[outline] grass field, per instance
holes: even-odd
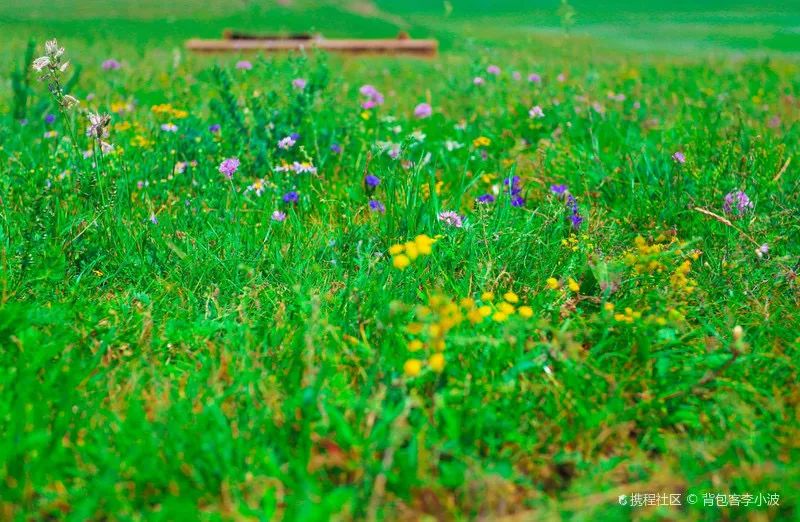
[[[800,520],[800,384],[800,281],[800,5],[788,2],[572,2],[574,18],[555,1],[349,2],[124,2],[30,0],[0,6],[5,45],[0,50],[0,495],[0,520]],[[218,36],[227,27],[268,31],[318,30],[329,36],[392,36],[400,30],[440,39],[443,53],[434,60],[309,55],[196,57],[182,51],[184,38]],[[647,505],[645,494],[678,494],[681,506]]]

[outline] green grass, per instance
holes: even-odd
[[[800,327],[799,68],[795,59],[797,10],[743,3],[681,6],[681,16],[646,2],[610,21],[608,12],[577,2],[578,24],[565,36],[553,11],[556,3],[499,2],[490,10],[456,2],[449,18],[437,7],[407,9],[394,2],[377,2],[377,19],[348,4],[297,4],[272,10],[260,5],[208,1],[202,11],[187,3],[103,4],[30,2],[27,10],[0,7],[8,44],[0,53],[6,88],[0,97],[0,520],[301,520],[356,519],[797,520]],[[443,39],[446,50],[434,61],[326,56],[254,57],[249,72],[233,67],[239,56],[197,57],[179,51],[184,37],[218,35],[223,28],[305,30],[310,24],[330,34],[377,36],[404,28]],[[71,61],[65,89],[83,102],[62,115],[28,63],[43,52],[44,37],[58,37]],[[686,505],[686,494],[780,494],[779,506],[723,508]],[[620,507],[617,497],[635,493],[681,493],[683,507]],[[112,113],[108,155],[84,135],[87,111]],[[409,255],[421,233],[436,239],[429,251],[398,270],[399,243]],[[754,204],[741,215],[723,211],[724,195],[742,189]],[[385,95],[385,104],[364,112],[359,87],[371,83]],[[567,203],[549,188],[566,183],[584,220],[576,230]],[[525,205],[513,207],[503,180],[518,175]],[[310,161],[317,174],[278,173],[283,162]],[[449,227],[436,216],[447,209],[464,216],[463,228]],[[231,156],[242,162],[230,181],[217,168]],[[278,149],[277,141],[294,132],[301,136],[290,150]],[[433,105],[430,119],[412,116],[421,101]],[[371,194],[362,181],[368,171],[382,180]],[[108,57],[123,61],[119,71],[101,70]],[[477,205],[476,196],[498,192],[494,204]],[[385,213],[369,211],[370,198],[385,204]],[[25,43],[35,37],[36,53],[25,58]],[[496,79],[484,71],[491,63],[503,68]],[[296,205],[282,201],[289,190],[300,194]],[[290,86],[295,77],[309,81],[301,92]],[[526,81],[531,71],[542,75],[541,84]],[[288,214],[283,222],[270,218],[276,209]],[[528,116],[540,104],[544,118]]]

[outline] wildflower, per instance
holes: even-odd
[[[46,124],[53,124],[56,118],[54,114],[49,113],[45,116],[44,120]]]
[[[519,302],[519,297],[512,291],[508,291],[510,292],[506,292],[503,296],[506,301],[513,304]]]
[[[760,258],[769,253],[769,248],[768,244],[763,244],[757,248],[756,251],[756,255]]]
[[[415,107],[414,112],[414,116],[419,119],[423,119],[432,116],[432,108],[430,104],[426,103],[420,103]]]
[[[686,160],[685,156],[681,151],[677,151],[671,156],[674,161],[680,164],[684,164]]]
[[[297,78],[292,81],[292,85],[295,89],[300,90],[306,89],[305,88],[307,84],[307,83],[306,79],[302,78]]]
[[[537,119],[543,118],[545,116],[543,111],[541,107],[537,105],[535,106],[534,106],[529,110],[529,114],[530,118]]]
[[[551,277],[546,280],[546,284],[549,289],[554,290],[558,290],[561,286],[559,281],[556,279],[552,277]]]
[[[232,157],[233,158],[228,158],[222,161],[218,168],[219,172],[225,175],[228,179],[232,179],[234,173],[236,172],[240,165],[240,162],[238,158]]]
[[[473,84],[477,86],[483,85],[485,82],[484,78],[479,76],[478,76],[473,79]]]
[[[43,56],[34,60],[32,66],[35,71],[40,72],[46,68],[50,66],[50,58],[47,56]]]
[[[486,70],[487,73],[495,76],[500,74],[501,70],[498,66],[494,65],[489,65]]]
[[[335,154],[341,154],[342,150],[341,146],[339,144],[335,143],[332,143],[329,150]]]
[[[246,60],[240,60],[242,61],[238,61],[235,65],[236,68],[242,70],[251,70],[253,66],[251,62]]]
[[[439,213],[438,220],[450,226],[457,228],[462,228],[463,223],[462,220],[463,219],[460,215],[453,211],[444,211]]]
[[[463,144],[455,141],[453,140],[446,140],[445,143],[445,147],[447,151],[451,152],[455,150],[459,149],[463,147]]]
[[[409,257],[403,254],[397,254],[393,259],[393,264],[395,268],[402,270],[409,266],[410,262]]]
[[[121,63],[114,59],[108,59],[102,62],[102,68],[105,70],[117,70],[121,68]]]
[[[213,124],[209,126],[208,131],[213,134],[219,133],[221,129],[221,125],[219,124]]]
[[[271,218],[272,220],[277,222],[281,222],[285,221],[286,217],[285,213],[279,210],[274,210],[272,214],[271,213]]]
[[[412,378],[418,376],[421,371],[422,367],[422,362],[417,359],[410,359],[405,362],[403,367],[405,375]]]
[[[483,292],[481,296],[481,300],[487,302],[493,301],[495,296],[494,293],[490,292]]]
[[[568,191],[568,186],[564,184],[555,184],[550,186],[550,188],[551,192],[555,194],[560,196],[564,194]]]
[[[477,203],[482,204],[489,204],[494,202],[495,201],[495,197],[491,194],[486,193],[488,194],[483,194],[477,197],[476,199]]]
[[[383,104],[384,100],[384,96],[373,86],[365,83],[359,90],[359,93],[367,98],[361,105],[363,109],[368,110]]]
[[[288,136],[281,139],[278,143],[278,148],[282,149],[287,150],[295,145],[296,141],[291,137],[293,136]]]
[[[512,207],[523,207],[525,203],[525,202],[524,198],[518,195],[514,196],[512,196],[510,202]]]
[[[364,183],[368,190],[376,188],[380,184],[381,180],[378,177],[372,174],[367,174],[364,178]]]
[[[499,323],[505,322],[508,318],[508,315],[500,311],[496,311],[492,316],[492,320]]]
[[[439,353],[434,353],[436,354],[431,355],[428,361],[428,365],[430,366],[431,370],[437,373],[441,373],[444,369],[445,363],[445,359],[443,354]]]
[[[376,212],[383,213],[385,212],[385,208],[384,204],[377,200],[370,200],[368,205],[371,212]]]
[[[522,306],[518,308],[518,313],[521,317],[525,318],[529,318],[533,316],[533,311],[531,307],[529,306]]]
[[[158,222],[158,220],[155,214],[153,213],[151,213],[149,220],[152,224],[157,224]]]
[[[532,73],[528,75],[528,82],[533,83],[541,83],[542,80],[540,75],[535,73]]]
[[[513,80],[518,81],[520,81],[522,76],[520,72],[518,71],[514,71],[513,70],[512,75]]]
[[[161,125],[161,129],[166,132],[170,132],[172,133],[177,132],[178,128],[178,126],[173,123],[169,122],[171,123],[166,123]]]
[[[723,211],[728,214],[733,214],[735,209],[737,216],[741,216],[754,207],[753,203],[743,191],[735,191],[727,194],[724,198]]]
[[[573,292],[579,292],[580,288],[580,286],[576,280],[575,280],[571,277],[569,277],[567,287]]]
[[[573,228],[578,229],[582,223],[584,219],[580,214],[576,199],[570,194],[567,197],[567,205],[570,212],[569,218],[572,224]]]
[[[282,196],[283,201],[286,203],[295,203],[299,201],[299,196],[298,192],[294,191],[290,191],[288,192]]]
[[[51,130],[44,133],[43,136],[46,139],[51,139],[57,137],[58,133],[54,130]]]
[[[90,113],[89,112],[88,117],[90,123],[86,130],[86,135],[95,139],[100,140],[108,136],[108,126],[110,122],[110,116],[106,114]]]

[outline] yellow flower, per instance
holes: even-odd
[[[408,359],[404,364],[404,373],[409,377],[414,377],[418,376],[421,371],[422,367],[422,362],[418,359]]]
[[[393,258],[393,266],[399,269],[402,270],[409,266],[411,260],[406,255],[400,254]]]
[[[415,242],[410,241],[405,243],[405,252],[409,259],[413,260],[417,258],[419,254],[417,247]]]
[[[503,297],[508,302],[513,304],[518,302],[519,300],[518,296],[512,291],[508,291],[510,292],[505,293]]]
[[[572,277],[568,277],[568,285],[569,289],[573,292],[579,292],[580,288],[580,286]]]
[[[481,296],[481,300],[486,302],[494,300],[494,293],[490,292],[483,292]]]
[[[484,305],[478,308],[478,310],[479,314],[484,318],[489,316],[492,312],[491,307],[487,305]]]
[[[396,255],[402,253],[404,250],[404,246],[401,244],[394,244],[396,245],[392,245],[389,249],[389,253],[392,255]]]
[[[520,306],[518,310],[519,315],[524,318],[528,318],[532,317],[533,313],[532,307],[528,306]]]
[[[473,308],[467,313],[467,317],[473,325],[481,322],[484,317],[481,313],[479,309]],[[487,306],[489,313],[491,313],[491,309]]]
[[[498,310],[504,314],[508,315],[512,315],[515,311],[515,307],[509,303],[505,302],[502,302],[497,305]]]
[[[473,140],[473,146],[476,147],[487,146],[491,144],[491,140],[485,136],[481,136]]]
[[[508,315],[500,311],[498,311],[493,314],[492,319],[496,322],[504,322],[508,319]]]
[[[474,307],[475,303],[474,299],[467,297],[460,300],[460,306],[463,308],[470,308]]]
[[[415,322],[413,323],[409,323],[406,327],[407,332],[413,335],[415,335],[421,333],[423,329],[423,325],[420,323]]]
[[[610,302],[606,302],[604,305],[604,309],[609,312],[614,310],[615,309],[615,305],[614,304]]]
[[[437,353],[430,356],[428,363],[431,369],[435,372],[440,373],[443,371],[445,364],[445,359],[442,353]]]
[[[556,290],[560,288],[560,284],[558,280],[552,277],[551,277],[546,280],[547,287],[553,290]]]
[[[368,111],[362,111],[360,115],[362,119],[367,120],[369,120],[371,116],[371,113]]]
[[[419,340],[415,339],[408,342],[408,350],[413,352],[421,350],[423,347],[423,343]]]

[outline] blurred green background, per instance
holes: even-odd
[[[202,1],[124,0],[113,2],[105,0],[22,0],[0,3],[0,26],[14,49],[31,36],[38,39],[54,36],[62,39],[81,38],[92,44],[110,46],[122,39],[139,47],[176,45],[188,37],[217,37],[224,28],[270,31],[318,31],[329,37],[392,37],[403,29],[415,37],[434,37],[440,39],[443,50],[460,50],[465,44],[485,41],[498,45],[518,46],[569,29],[570,34],[620,50],[678,54],[727,52],[800,53],[800,0],[606,0],[570,0],[566,8],[560,0],[347,0],[339,1],[309,0],[210,0]]]

